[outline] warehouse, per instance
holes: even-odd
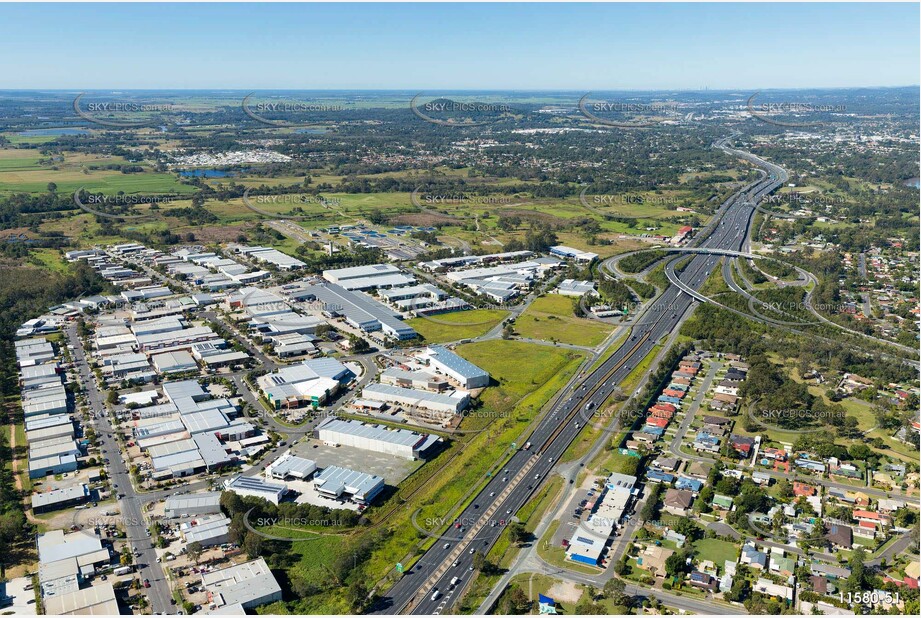
[[[72,440],[74,437],[74,427],[73,422],[69,418],[60,414],[66,422],[26,431],[26,443],[31,444],[51,439],[64,437]]]
[[[160,375],[164,374],[179,373],[190,371],[197,370],[198,366],[195,360],[190,353],[184,350],[176,350],[178,351],[168,352],[152,355],[150,359]]]
[[[78,458],[81,454],[81,449],[78,443],[74,440],[70,439],[60,440],[50,439],[34,445],[30,445],[29,454],[29,460],[33,459],[37,460],[49,457],[71,455]]]
[[[233,461],[232,457],[228,455],[224,447],[216,436],[211,433],[200,433],[195,435],[192,439],[198,449],[199,454],[205,463],[206,469],[210,472],[217,470],[228,465]]]
[[[53,415],[66,413],[68,409],[67,393],[63,385],[55,385],[55,386],[22,392],[22,407],[26,418],[43,414]]]
[[[145,446],[141,443],[149,439],[172,434],[186,434],[185,437],[189,437],[184,424],[176,414],[169,418],[158,418],[152,419],[146,423],[138,422],[132,430],[133,435],[142,450],[146,450],[150,446]]]
[[[205,463],[199,454],[197,444],[191,439],[186,439],[153,446],[148,449],[154,471],[159,472],[170,471],[175,476],[186,476],[205,469]]]
[[[281,588],[262,557],[253,561],[202,574],[202,585],[215,608],[234,605],[239,605],[246,609],[251,609],[260,605],[282,600]]]
[[[437,392],[439,392],[449,389],[449,384],[445,379],[430,373],[419,371],[410,371],[402,369],[398,367],[389,367],[380,375],[380,383],[407,388],[415,388]]]
[[[269,477],[281,480],[292,478],[303,480],[309,479],[317,469],[316,463],[312,460],[295,456],[288,451],[266,468],[265,473]]]
[[[182,413],[181,420],[190,434],[195,434],[205,432],[215,432],[221,429],[228,427],[230,423],[225,414],[219,409],[204,409],[199,411]]]
[[[204,548],[229,542],[230,538],[229,525],[231,520],[222,514],[218,514],[200,518],[180,524],[180,533],[187,544],[198,542]]]
[[[279,270],[286,271],[296,270],[306,267],[305,263],[275,249],[264,247],[240,247],[236,250],[256,260],[274,264]]]
[[[73,421],[70,416],[63,414],[58,414],[46,417],[39,417],[30,419],[25,422],[25,428],[27,432],[52,427],[63,426],[73,428]]]
[[[220,503],[221,492],[210,492],[194,494],[174,495],[167,498],[165,504],[165,517],[170,518],[192,517],[213,514],[217,514],[221,512]]]
[[[318,493],[330,498],[338,499],[347,494],[352,501],[361,504],[368,504],[383,490],[385,485],[382,477],[335,466],[330,466],[314,477],[314,486]]]
[[[100,582],[92,586],[54,595],[43,599],[45,614],[50,615],[119,615],[119,608],[113,585],[109,582]]]
[[[257,378],[257,383],[268,401],[275,409],[300,407],[304,405],[311,405],[316,408],[323,404],[339,390],[341,384],[349,382],[355,374],[335,359],[317,359],[305,361],[299,364],[282,367],[275,371]]]
[[[61,474],[76,471],[78,467],[77,462],[77,458],[71,454],[66,455],[58,455],[47,457],[40,459],[29,459],[29,479],[42,478],[49,474]]]
[[[398,267],[388,264],[374,264],[370,265],[328,270],[323,271],[323,278],[332,283],[338,284],[347,290],[365,290],[379,288],[392,288],[415,283],[415,278],[402,272]]]
[[[102,372],[105,377],[120,380],[124,379],[145,382],[151,381],[155,375],[145,354],[129,352],[110,355],[102,358]]]
[[[412,460],[424,458],[431,448],[441,440],[438,436],[418,433],[404,429],[390,429],[383,425],[367,424],[354,420],[346,420],[334,418],[328,418],[316,428],[316,437],[328,445],[343,445],[397,456]]]
[[[421,299],[428,299],[432,301],[441,301],[447,299],[449,295],[430,283],[389,289],[379,291],[378,294],[384,300],[391,303],[397,303],[401,301],[413,301]]]
[[[485,371],[442,346],[433,345],[428,347],[422,358],[428,362],[429,366],[433,368],[438,372],[444,374],[457,381],[462,387],[470,389],[488,387],[490,375]]]
[[[144,321],[132,323],[131,329],[135,336],[139,336],[177,331],[185,328],[185,323],[179,316],[168,316]]]
[[[470,399],[469,394],[456,391],[451,394],[443,394],[404,388],[382,384],[370,384],[363,389],[362,398],[416,407],[443,413],[457,414],[467,407]]]
[[[237,477],[225,481],[225,489],[243,496],[251,496],[264,499],[277,505],[283,498],[287,491],[287,487],[283,484],[278,484],[270,483],[254,477],[237,476]]]
[[[304,299],[314,299],[324,304],[328,313],[343,316],[350,325],[366,332],[382,331],[386,336],[402,340],[416,338],[418,334],[394,315],[387,307],[369,296],[358,292],[351,292],[337,284],[321,284],[307,287],[303,291],[293,294],[291,298]]]
[[[570,247],[561,245],[550,247],[550,254],[566,258],[571,258],[579,262],[591,262],[598,258],[598,254],[584,251]]]
[[[77,484],[71,486],[32,495],[32,508],[34,513],[38,514],[71,507],[85,503],[90,499],[90,492],[86,484]]]

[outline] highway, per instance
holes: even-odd
[[[435,542],[421,559],[426,567],[410,569],[392,588],[382,595],[373,612],[383,614],[409,613],[416,614],[438,614],[449,611],[472,578],[474,552],[486,553],[501,533],[503,526],[531,497],[587,421],[642,359],[649,354],[660,340],[674,331],[696,300],[672,284],[635,323],[632,334],[604,363],[588,376],[572,396],[558,401],[539,423],[528,440],[531,444],[529,449],[520,448],[507,463],[503,473],[497,473],[458,519],[463,527],[459,531],[453,527]],[[766,170],[762,178],[744,187],[722,204],[713,222],[697,239],[699,246],[707,248],[742,250],[755,211],[754,206],[761,198],[781,185],[788,178],[785,171],[750,154],[730,149],[726,145],[728,138],[713,144],[730,155],[745,159]],[[694,254],[678,276],[684,284],[695,289],[701,286],[722,258],[718,254]]]

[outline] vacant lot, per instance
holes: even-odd
[[[710,560],[721,569],[726,560],[735,561],[738,555],[738,548],[735,544],[717,539],[702,539],[692,543],[695,549],[699,560]]]
[[[573,312],[573,299],[562,295],[552,294],[535,300],[516,322],[515,329],[522,337],[587,346],[595,346],[601,343],[612,330],[611,326],[583,318],[576,318]]]
[[[509,314],[505,311],[489,309],[472,310],[448,313],[409,320],[408,324],[423,336],[427,343],[439,343],[479,337],[485,334],[498,324]]]

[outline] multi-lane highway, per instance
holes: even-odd
[[[449,611],[471,579],[475,552],[486,552],[497,539],[504,525],[534,493],[587,421],[641,360],[650,353],[658,342],[676,329],[695,300],[672,284],[654,303],[655,311],[648,311],[636,322],[630,337],[567,398],[561,398],[539,423],[529,438],[530,448],[522,446],[457,519],[463,528],[452,527],[431,546],[415,568],[405,573],[398,583],[384,594],[375,608],[375,613],[392,614],[407,612],[415,614],[437,614]],[[733,156],[745,159],[765,171],[761,179],[744,187],[721,205],[713,223],[698,236],[698,247],[739,250],[743,247],[757,202],[784,182],[787,176],[783,170],[750,154],[728,148],[726,139],[713,144]],[[696,289],[703,283],[721,259],[719,255],[695,254],[678,275],[684,284]]]

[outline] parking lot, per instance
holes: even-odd
[[[409,460],[399,457],[346,446],[330,447],[312,437],[301,441],[292,448],[293,454],[315,461],[320,469],[333,465],[380,476],[385,479],[386,484],[393,486],[397,485],[425,462],[420,460],[416,461]]]

